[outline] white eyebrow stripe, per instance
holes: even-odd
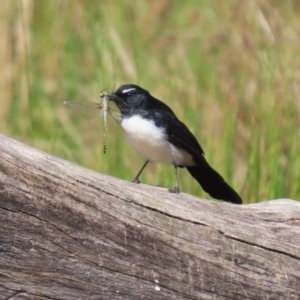
[[[122,94],[123,93],[126,93],[130,91],[135,90],[135,88],[128,88],[130,89],[123,90]]]

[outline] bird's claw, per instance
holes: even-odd
[[[134,179],[130,181],[133,183],[140,183],[140,182],[139,178],[134,178]]]
[[[177,187],[172,188],[174,189],[169,189],[170,194],[171,193],[174,193],[179,194],[180,192],[179,188]]]

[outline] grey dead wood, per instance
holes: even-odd
[[[0,299],[194,299],[300,299],[300,202],[284,199],[249,205],[238,206],[220,202],[206,200],[185,194],[176,195],[168,193],[167,189],[142,184],[138,185],[94,172],[37,150],[0,135]]]

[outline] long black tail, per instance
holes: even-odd
[[[213,198],[230,202],[237,204],[242,204],[242,200],[238,194],[226,183],[220,174],[216,172],[213,168],[211,168],[207,162],[204,166],[200,166],[186,167],[189,172],[198,182],[202,186],[203,190],[209,194]]]

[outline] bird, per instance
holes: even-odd
[[[120,122],[126,138],[132,148],[142,156],[146,160],[141,169],[131,182],[140,183],[139,177],[149,162],[173,165],[175,172],[175,187],[168,190],[172,193],[178,194],[180,191],[178,185],[177,172],[178,168],[186,168],[193,178],[198,182],[205,192],[213,198],[236,204],[242,204],[242,199],[234,189],[228,185],[220,174],[210,166],[204,156],[204,151],[195,137],[184,123],[180,121],[170,107],[163,102],[151,95],[148,91],[137,85],[133,84],[126,84],[121,86],[112,93],[106,95],[108,100],[115,103],[120,112],[121,118]]]

